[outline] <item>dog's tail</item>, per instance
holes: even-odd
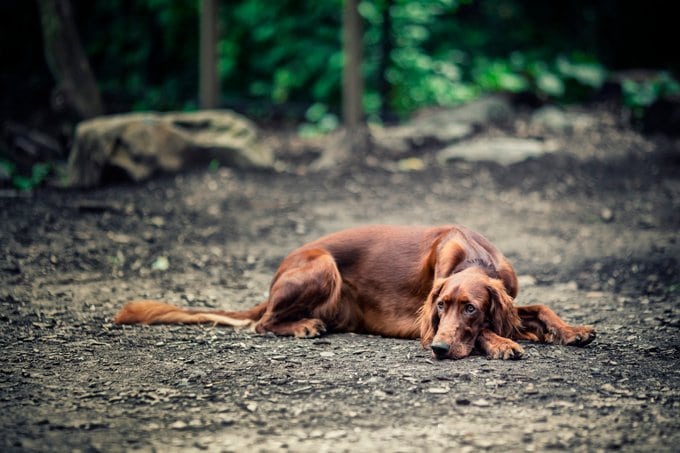
[[[149,325],[160,324],[209,324],[229,326],[238,328],[251,327],[261,318],[266,309],[268,303],[264,302],[250,309],[242,311],[198,310],[181,308],[163,302],[150,300],[140,300],[128,303],[117,313],[113,320],[113,324],[145,324]]]

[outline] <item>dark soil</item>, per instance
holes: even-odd
[[[378,165],[355,165],[346,170],[302,174],[306,168],[288,165],[296,156],[281,148],[281,173],[252,173],[227,170],[163,177],[141,185],[118,184],[91,191],[40,190],[26,198],[7,191],[0,200],[0,311],[2,358],[0,373],[0,451],[121,451],[125,450],[294,451],[601,451],[677,451],[680,444],[680,263],[680,154],[678,143],[662,137],[643,137],[601,111],[587,130],[558,136],[563,151],[507,167],[489,163],[455,162],[442,167],[427,153],[421,157],[428,165],[424,172],[394,173]],[[342,228],[369,223],[435,224],[460,222],[486,235],[511,259],[521,277],[518,304],[546,303],[572,324],[594,324],[599,337],[585,349],[523,343],[526,353],[522,361],[492,361],[478,355],[458,361],[433,361],[417,342],[340,333],[308,341],[271,337],[206,326],[119,327],[109,323],[116,310],[130,298],[160,298],[184,306],[241,309],[262,301],[275,268],[286,253],[306,241]],[[485,128],[479,133],[522,135],[527,130],[522,118],[504,130]]]

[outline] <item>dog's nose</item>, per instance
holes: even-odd
[[[450,349],[450,345],[446,343],[442,342],[436,342],[431,344],[431,348],[433,352],[437,358],[442,358],[446,356]]]

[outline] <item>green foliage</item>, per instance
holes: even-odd
[[[404,114],[426,105],[453,105],[470,100],[477,96],[481,90],[464,80],[465,55],[447,42],[446,46],[433,46],[436,35],[437,24],[448,21],[462,2],[451,0],[429,0],[418,2],[396,0],[390,11],[392,22],[393,40],[394,48],[390,54],[390,64],[386,75],[391,87],[391,96],[386,101],[391,110]],[[364,17],[370,25],[377,31],[382,24],[382,16],[376,13]],[[370,58],[371,48],[367,47],[367,52]],[[377,78],[373,75],[369,80]],[[369,110],[369,114],[376,112]],[[370,31],[366,34],[370,37]]]
[[[0,159],[0,171],[6,175],[7,175],[13,187],[19,190],[26,191],[31,190],[41,185],[51,173],[53,169],[53,165],[50,163],[37,163],[32,165],[29,174],[22,174],[18,169],[15,163],[5,159]]]
[[[531,92],[541,98],[565,102],[582,100],[601,86],[607,74],[601,61],[610,54],[593,45],[603,24],[610,23],[615,6],[579,0],[555,3],[538,1],[496,0],[362,0],[358,7],[364,21],[364,76],[366,84],[364,106],[370,118],[376,118],[383,107],[402,116],[426,105],[455,105],[489,92]],[[234,106],[255,115],[268,115],[267,105],[281,106],[275,110],[296,118],[305,117],[304,134],[319,133],[335,127],[341,102],[342,50],[342,0],[280,0],[240,0],[220,3],[219,20],[218,67],[224,106]],[[75,1],[78,6],[79,28],[106,98],[115,110],[130,108],[140,110],[195,109],[197,104],[198,42],[198,2],[179,2],[172,0],[112,0],[105,2]],[[639,106],[673,88],[666,82],[641,86],[626,82],[626,103]],[[379,87],[383,46],[389,37],[390,47],[385,75],[390,87],[384,100]],[[387,11],[391,22],[390,36],[383,36],[383,20]]]
[[[473,75],[474,82],[485,91],[532,92],[541,97],[561,101],[574,101],[584,97],[588,93],[600,88],[606,79],[606,71],[601,65],[578,54],[568,57],[562,54],[551,61],[542,58],[527,56],[518,52],[513,52],[508,59],[495,60],[491,62],[481,59],[477,60],[477,68]]]
[[[222,8],[221,17],[226,24],[220,39],[220,49],[227,50],[221,56],[224,61],[220,66],[224,68],[222,83],[226,97],[236,99],[246,97],[266,100],[275,104],[322,101],[338,103],[342,61],[340,31],[341,1],[318,2],[313,0],[297,1],[292,0],[273,2],[262,0],[241,1],[235,8]]]
[[[328,107],[322,103],[316,103],[307,109],[305,116],[306,122],[299,127],[299,134],[303,137],[312,137],[324,134],[335,130],[339,124],[339,119],[336,115],[328,111]]]
[[[218,159],[211,159],[209,163],[208,164],[208,169],[211,173],[215,173],[220,167],[220,163]]]
[[[641,116],[644,108],[649,106],[657,100],[668,96],[680,94],[680,83],[666,72],[661,72],[655,77],[641,81],[637,81],[630,79],[623,79],[622,86],[624,104],[631,108],[635,116]]]

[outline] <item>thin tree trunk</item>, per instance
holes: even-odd
[[[361,18],[358,9],[359,0],[345,0],[343,15],[343,50],[345,60],[343,70],[343,120],[347,135],[345,138],[346,146],[350,152],[368,151],[371,145],[368,129],[366,124],[362,101],[364,90],[364,85],[362,73],[362,61],[363,57],[362,46],[363,27]]]
[[[218,42],[217,19],[218,0],[201,0],[200,25],[200,66],[199,71],[200,83],[200,107],[203,109],[209,109],[216,108],[219,103],[219,80],[217,70],[217,46]]]
[[[49,67],[57,83],[57,87],[65,96],[67,104],[71,106],[81,118],[89,118],[103,114],[103,105],[97,83],[79,39],[73,16],[70,0],[38,0],[43,32],[45,56]]]
[[[390,84],[387,77],[387,73],[391,54],[393,46],[392,37],[392,33],[391,8],[393,4],[393,0],[386,0],[382,14],[382,27],[381,40],[380,57],[378,75],[378,88],[381,104],[380,116],[383,123],[389,121],[390,117],[389,104]]]
[[[343,16],[343,41],[345,61],[343,71],[343,118],[345,126],[349,129],[353,129],[360,125],[363,121],[363,110],[361,102],[363,94],[363,79],[361,75],[362,51],[362,45],[361,41],[362,33],[362,23],[357,9],[358,5],[358,0],[345,0]]]

